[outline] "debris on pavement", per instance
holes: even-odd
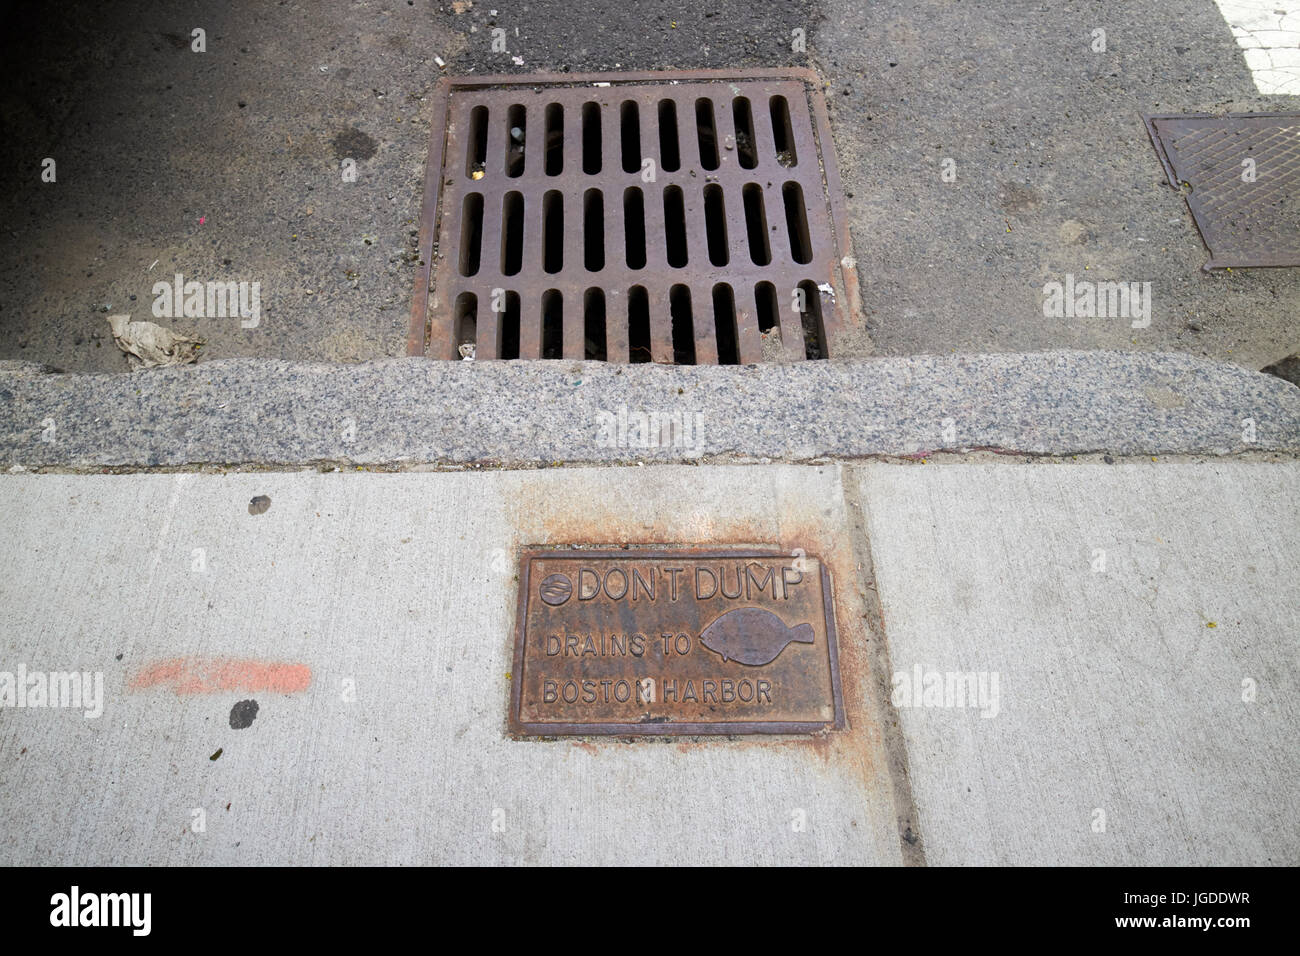
[[[177,334],[154,323],[145,321],[132,321],[129,314],[107,316],[115,342],[133,361],[134,366],[140,368],[163,367],[197,362],[197,350],[205,341],[200,338]]]
[[[762,361],[766,363],[776,363],[784,360],[784,351],[779,329],[775,327],[765,332],[760,332]]]

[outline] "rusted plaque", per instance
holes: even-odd
[[[521,556],[520,589],[509,729],[519,735],[812,733],[844,726],[829,572],[816,557],[773,550],[646,549],[592,550],[575,547],[528,548]]]

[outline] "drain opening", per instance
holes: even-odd
[[[771,332],[775,329],[778,335],[780,327],[779,307],[774,284],[768,281],[761,281],[755,287],[755,300],[757,311],[757,317],[760,333],[766,334]]]
[[[465,199],[462,217],[462,243],[460,259],[460,270],[462,275],[467,277],[475,275],[479,271],[484,201],[481,193],[469,193]]]
[[[558,189],[545,192],[542,205],[543,229],[543,267],[545,272],[553,274],[559,272],[563,264],[564,226],[563,205],[563,195]]]
[[[686,267],[688,259],[684,197],[681,188],[676,186],[670,186],[665,189],[663,196],[665,227],[665,252],[668,265],[674,268]]]
[[[605,361],[607,357],[606,318],[606,308],[604,291],[598,288],[587,289],[584,301],[584,357],[589,360]]]
[[[485,167],[488,125],[488,110],[486,106],[476,106],[471,110],[465,164],[465,175],[472,177],[473,173],[483,171]]]
[[[600,105],[594,102],[587,102],[582,109],[582,149],[583,161],[582,165],[584,173],[591,175],[598,174],[602,167],[602,134]]]
[[[742,190],[742,197],[746,221],[747,238],[752,262],[760,266],[766,266],[772,261],[762,189],[758,184],[751,183],[744,186]]]
[[[545,136],[544,145],[544,172],[549,176],[561,175],[563,165],[563,142],[564,112],[562,104],[553,104],[547,106],[544,115]]]
[[[633,363],[649,363],[652,359],[649,306],[647,291],[643,286],[637,285],[630,290],[627,298],[628,307],[629,361]]]
[[[641,189],[637,187],[628,187],[624,192],[624,228],[626,263],[629,269],[642,269],[646,264],[646,239],[644,201]]]
[[[541,304],[542,336],[542,359],[559,359],[563,357],[563,306],[561,292],[553,289],[543,293]]]
[[[440,193],[431,243],[446,254],[422,252],[438,271],[422,281],[439,292],[444,311],[432,327],[425,318],[426,353],[454,359],[460,345],[476,344],[476,358],[538,357],[694,364],[825,358],[842,324],[841,310],[818,290],[845,270],[837,243],[839,214],[835,206],[833,158],[817,144],[826,140],[815,109],[805,109],[821,97],[813,84],[797,80],[730,83],[695,79],[683,85],[629,83],[619,91],[585,90],[571,84],[453,82],[441,177],[429,177]],[[647,156],[659,161],[665,176],[656,187],[637,180]],[[787,312],[796,288],[808,305]],[[462,157],[469,176],[459,176]]]
[[[518,274],[522,266],[524,219],[524,201],[522,193],[515,190],[504,195],[502,203],[502,220],[501,269],[503,275],[510,276]]]
[[[680,157],[676,105],[673,100],[666,99],[659,101],[658,110],[660,149],[660,168],[666,172],[672,172],[680,169]]]
[[[722,189],[719,185],[713,184],[704,187],[704,206],[706,230],[710,262],[716,266],[727,266],[729,257],[726,223]]]
[[[498,353],[501,359],[518,359],[520,355],[520,296],[514,291],[505,292],[504,301],[504,311],[500,313],[499,328],[498,332],[500,341]]]
[[[696,100],[696,122],[701,166],[706,170],[718,169],[719,159],[713,102],[708,97],[702,97]]]
[[[758,163],[758,156],[755,138],[752,111],[750,101],[747,97],[736,97],[733,101],[733,123],[735,130],[735,144],[740,165],[744,169],[754,169]]]
[[[468,292],[462,292],[457,298],[454,311],[454,335],[457,348],[464,345],[477,346],[477,298],[475,294]]]
[[[638,104],[632,100],[627,100],[622,104],[620,112],[622,167],[625,172],[634,173],[639,171],[641,164],[640,129]]]
[[[675,364],[695,365],[695,358],[694,326],[691,308],[691,298],[689,286],[678,284],[671,288],[669,297],[671,324],[671,334]]]
[[[599,189],[586,190],[584,197],[584,267],[591,272],[600,272],[604,267],[604,227],[603,196]]]
[[[716,338],[719,364],[739,365],[737,320],[734,295],[731,286],[725,283],[717,283],[712,291]]]
[[[784,96],[774,95],[770,101],[770,115],[773,132],[776,158],[780,165],[790,168],[798,164],[791,116],[788,103]]]
[[[518,177],[523,175],[525,160],[526,112],[524,105],[514,104],[507,110],[507,126],[505,168],[507,177]]]
[[[792,260],[799,264],[808,264],[812,258],[812,250],[802,189],[797,182],[790,181],[783,186],[782,193],[784,203],[787,229],[789,236]]]
[[[823,358],[825,354],[824,347],[824,339],[825,333],[821,305],[821,294],[816,284],[809,280],[800,281],[798,288],[803,292],[802,298],[804,307],[801,317],[805,349],[805,357],[810,360]]]

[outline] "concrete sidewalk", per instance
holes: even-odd
[[[948,707],[908,706],[898,712],[912,768],[911,780],[931,864],[1295,864],[1300,857],[1300,754],[1295,745],[1299,705],[1300,561],[1290,544],[1300,530],[1300,468],[1295,463],[1259,466],[1225,463],[1155,465],[867,467],[859,482],[895,671],[999,673],[1001,702],[995,718]]]
[[[1300,465],[1224,461],[1192,465],[1106,464],[662,466],[481,473],[17,475],[1,477],[0,670],[102,672],[103,716],[88,719],[81,709],[0,707],[0,863],[1177,863],[1300,863],[1296,591],[1300,560],[1287,545],[1300,531]],[[570,542],[767,544],[821,555],[833,574],[849,730],[821,738],[514,741],[505,732],[519,546]],[[179,658],[258,662],[287,677],[259,694],[168,684],[164,664]],[[900,696],[919,666],[921,682],[931,673],[984,673],[984,697],[914,707]],[[253,496],[270,497],[265,513],[249,513]]]

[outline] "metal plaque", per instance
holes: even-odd
[[[518,614],[510,716],[510,732],[523,735],[811,733],[845,727],[829,574],[818,558],[799,553],[763,550],[711,550],[706,548],[590,550],[576,547],[526,549],[521,556]]]

